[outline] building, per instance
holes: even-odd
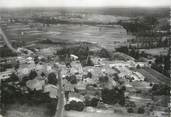
[[[10,78],[10,76],[13,72],[13,70],[11,69],[9,70],[8,70],[4,72],[0,72],[0,80],[5,80],[9,78]]]

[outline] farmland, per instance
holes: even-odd
[[[140,51],[143,51],[148,54],[156,56],[154,55],[167,55],[169,48],[155,48],[153,49],[140,49]]]
[[[80,25],[67,24],[49,25],[51,26],[45,28],[40,24],[34,24],[34,27],[31,28],[31,27],[32,26],[19,23],[15,24],[11,24],[7,26],[5,31],[8,37],[12,40],[18,40],[23,41],[28,44],[29,43],[35,43],[35,42],[40,40],[49,39],[55,42],[87,42],[92,43],[97,45],[108,49],[112,49],[117,46],[126,42],[126,40],[131,38],[131,36],[127,34],[125,29],[122,27],[118,25],[115,25],[111,27],[104,26],[100,26]],[[21,33],[22,32],[25,34],[21,35]],[[41,28],[41,30],[37,29],[40,28]]]
[[[170,79],[162,74],[150,68],[144,68],[142,69],[137,69],[137,71],[138,71],[144,75],[149,81],[156,83],[161,83],[168,84],[169,86],[170,82],[167,82],[171,80]]]

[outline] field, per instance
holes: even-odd
[[[101,47],[104,47],[108,49],[115,49],[113,48],[119,45],[124,43],[122,42],[126,42],[126,40],[131,38],[131,36],[127,34],[125,29],[118,25],[110,26],[111,27],[105,26],[99,26],[81,25],[66,24],[50,25],[50,27],[43,27],[42,24],[36,23],[37,24],[32,24],[33,26],[32,28],[31,25],[27,24],[15,23],[17,24],[11,24],[7,25],[5,32],[6,32],[7,36],[10,40],[18,40],[23,41],[28,45],[30,45],[39,41],[39,40],[48,39],[52,40],[55,42],[89,42],[97,45]],[[23,34],[20,33],[23,32]]]
[[[6,114],[5,113],[5,117],[51,117],[48,113],[47,108],[46,108],[41,105],[37,106],[35,106],[21,105],[15,104],[10,107],[9,108]],[[104,112],[100,113],[86,112],[82,112],[70,111],[66,111],[68,112],[64,112],[64,117],[105,117],[103,116],[108,117],[145,117],[145,115],[137,114],[122,114],[110,113]]]
[[[144,75],[148,80],[148,81],[156,83],[162,83],[170,85],[170,79],[162,74],[150,68],[145,68],[141,69],[137,69],[137,71]]]
[[[169,50],[169,48],[155,48],[153,49],[140,49],[140,51],[143,51],[148,54],[153,55],[167,55]]]

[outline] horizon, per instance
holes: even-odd
[[[171,7],[169,6],[106,6],[92,7],[76,7],[72,6],[68,7],[64,6],[52,6],[54,7],[50,6],[24,6],[22,7],[0,7],[0,9],[31,9],[29,8],[38,9],[48,9],[46,8],[53,9],[61,9],[59,8],[64,9],[62,8],[67,9],[71,8],[76,9],[102,9],[100,8],[109,9],[111,8],[112,10],[112,8],[121,9],[121,8],[126,9],[130,9],[128,8],[133,9],[133,8],[140,9],[167,9],[165,8],[171,9]]]
[[[167,7],[171,7],[171,0],[158,0],[156,3],[156,0],[122,0],[118,1],[114,0],[0,0],[0,8],[51,8],[49,7],[56,8],[76,8],[105,8],[103,7],[111,8],[109,7],[124,8],[136,7],[145,8],[156,8]]]

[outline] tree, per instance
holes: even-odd
[[[116,51],[125,53],[126,54],[130,53],[129,52],[129,51],[128,47],[124,46],[120,46],[122,47],[116,48]]]
[[[144,16],[143,23],[143,24],[149,26],[154,26],[158,24],[159,23],[156,17],[152,16],[146,16],[145,18]],[[152,28],[153,28],[154,27],[152,27]]]
[[[73,76],[70,76],[70,83],[73,84],[77,84],[77,79],[75,75],[71,75]]]
[[[88,106],[97,107],[99,100],[98,98],[89,98],[85,99],[85,102],[84,102],[86,106]]]
[[[94,65],[93,61],[92,61],[90,56],[88,56],[87,59],[86,66],[93,66]]]
[[[101,83],[105,83],[109,81],[109,80],[108,76],[101,76],[100,78],[99,76],[99,80]]]
[[[88,78],[92,78],[92,73],[90,72],[88,72],[87,75]]]
[[[56,74],[52,72],[52,74],[51,72],[48,76],[48,83],[51,84],[55,85],[59,82],[58,81],[56,77]]]
[[[164,58],[164,71],[166,75],[169,71],[170,69],[170,55],[168,51],[168,55],[165,57]],[[168,74],[168,76],[169,76],[169,75]]]
[[[20,64],[19,61],[16,61],[16,65],[15,63],[14,67],[16,71],[18,69]]]
[[[39,62],[38,56],[35,56],[34,59],[35,64],[38,64]]]
[[[14,73],[13,72],[10,76],[10,80],[16,82],[14,81],[19,81],[19,77]]]
[[[137,112],[140,114],[144,114],[145,112],[145,111],[144,107],[139,107]]]
[[[110,51],[108,51],[104,48],[102,48],[99,53],[99,55],[98,53],[99,57],[106,58],[111,58],[111,56],[109,52]]]
[[[102,89],[102,101],[107,104],[114,104],[118,103],[123,106],[125,103],[125,101],[124,90],[122,90],[116,87],[117,88],[110,89],[104,88],[106,89]]]
[[[29,73],[29,77],[32,81],[36,76],[37,78],[37,72],[35,70],[31,70],[30,75]]]

